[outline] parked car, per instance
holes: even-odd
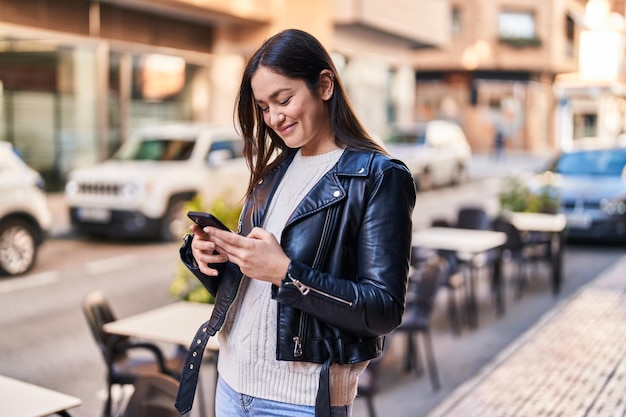
[[[408,125],[397,125],[393,127],[391,133],[384,141],[384,145],[391,154],[406,163],[412,173],[419,191],[423,191],[442,186],[459,184],[466,181],[469,161],[471,157],[471,150],[465,134],[458,124],[443,120],[434,120],[426,122],[419,122]]]
[[[93,166],[76,169],[69,174],[65,192],[72,225],[77,232],[98,236],[106,236],[122,238],[155,238],[166,241],[179,240],[184,232],[187,220],[182,210],[185,203],[198,195],[206,205],[215,198],[233,199],[237,201],[243,197],[248,184],[249,172],[242,154],[243,142],[233,127],[194,123],[171,123],[147,127],[140,130],[130,139],[108,160]]]
[[[15,150],[12,144],[0,140],[0,275],[18,275],[26,273],[35,265],[39,249],[44,242],[51,225],[52,219],[44,189],[44,182],[40,174],[26,165]]]
[[[530,192],[536,192],[541,188],[550,187],[559,199],[559,211],[567,216],[567,238],[609,242],[614,241],[626,242],[626,147],[611,147],[613,148],[593,149],[587,148],[561,153],[551,162],[545,171],[530,179]]]

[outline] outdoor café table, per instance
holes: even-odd
[[[213,310],[213,304],[184,301],[179,301],[170,304],[110,322],[103,326],[104,330],[109,333],[174,344],[187,348],[190,344],[199,327],[210,318]],[[206,349],[212,353],[214,357],[219,353],[219,344],[216,335],[209,339]],[[199,396],[201,410],[205,409],[203,396]]]
[[[494,265],[493,283],[496,294],[496,304],[498,313],[502,314],[504,310],[504,298],[502,293],[501,270],[501,251],[497,250],[506,243],[507,235],[502,232],[446,227],[431,227],[412,233],[412,245],[416,247],[434,250],[446,250],[458,253],[468,253],[472,260],[479,254],[492,250],[496,250],[496,259]],[[469,268],[469,296],[467,302],[468,323],[473,327],[477,327],[478,321],[473,267]]]
[[[538,232],[549,233],[551,237],[550,242],[550,252],[552,271],[552,288],[554,296],[559,294],[562,283],[562,268],[563,252],[565,244],[565,230],[567,223],[566,215],[560,214],[534,213],[518,212],[511,212],[507,214],[507,219],[519,230],[523,232]]]
[[[78,398],[32,384],[4,376],[0,375],[0,416],[15,417],[42,417],[57,414],[61,416],[70,416],[67,410],[81,405],[82,401]]]
[[[210,304],[184,301],[179,301],[167,305],[116,320],[103,325],[104,330],[109,333],[174,344],[186,347],[190,344],[198,328],[211,317],[214,305]],[[213,353],[219,352],[219,345],[216,337],[211,337],[206,348]]]

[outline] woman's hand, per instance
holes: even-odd
[[[209,240],[209,235],[198,226],[194,224],[190,226],[190,232],[194,234],[194,237],[191,244],[192,254],[201,272],[206,275],[211,276],[217,276],[219,272],[215,269],[208,266],[210,264],[224,263],[228,260],[227,256],[219,253],[215,253],[216,247],[215,243]]]
[[[248,236],[241,236],[235,233],[220,230],[213,227],[205,227],[203,232],[208,232],[209,243],[214,243],[217,251],[221,254],[226,255],[228,260],[238,265],[241,271],[249,277],[272,283],[277,286],[281,286],[281,283],[285,276],[291,260],[286,255],[273,234],[261,228],[255,227]]]

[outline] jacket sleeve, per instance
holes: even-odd
[[[356,278],[336,277],[314,269],[296,260],[292,261],[280,288],[273,288],[273,296],[277,301],[301,310],[330,325],[357,335],[370,337],[387,334],[400,324],[404,308],[411,249],[412,227],[412,214],[416,197],[415,186],[409,171],[403,166],[393,164],[376,177],[367,197],[356,241],[349,244],[354,245]]]
[[[216,298],[218,290],[226,275],[231,274],[237,277],[242,275],[237,266],[229,262],[222,264],[215,264],[210,266],[220,271],[219,272],[218,276],[207,276],[201,272],[192,253],[191,244],[194,234],[187,234],[182,245],[179,250],[180,259],[185,266],[200,282],[207,290],[212,295]]]

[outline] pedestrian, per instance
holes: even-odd
[[[371,359],[382,354],[384,336],[400,324],[404,308],[411,245],[412,213],[415,202],[415,188],[410,172],[402,163],[394,159],[363,129],[350,104],[339,75],[327,51],[313,35],[292,28],[272,36],[253,54],[243,72],[235,114],[244,140],[244,153],[252,173],[237,233],[193,225],[180,251],[183,262],[216,298],[214,312],[192,343],[179,388],[177,407],[182,414],[191,409],[201,357],[207,338],[219,331],[220,352],[218,362],[219,379],[216,391],[216,417],[249,416],[351,416],[359,376]]]
[[[503,128],[499,123],[494,126],[494,156],[496,160],[500,160],[503,158],[504,154],[505,141]]]

